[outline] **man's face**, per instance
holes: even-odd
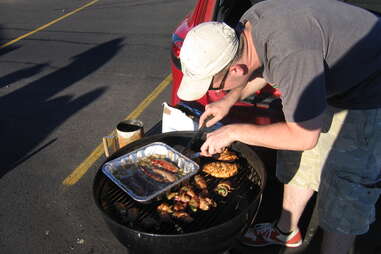
[[[209,90],[224,90],[225,86],[225,83],[227,78],[229,74],[229,69],[222,75],[215,75],[212,80],[211,84],[209,88]]]
[[[234,89],[236,88],[245,86],[247,84],[249,76],[247,72],[245,72],[242,66],[232,64],[226,71],[222,73],[220,73],[214,76],[210,85],[209,90],[225,90],[225,91]]]

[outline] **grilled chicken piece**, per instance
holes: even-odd
[[[221,161],[225,160],[228,161],[237,160],[238,158],[238,157],[234,152],[230,151],[227,149],[226,149],[221,153],[220,153],[218,158],[216,159]]]
[[[210,209],[212,207],[216,207],[217,205],[217,203],[215,201],[208,197],[200,197],[200,201],[199,208],[200,209],[204,211],[206,211]]]
[[[175,204],[173,206],[173,210],[176,211],[182,211],[186,209],[187,205],[187,203],[181,202],[175,202]]]
[[[219,195],[223,197],[226,197],[233,189],[230,181],[222,181],[215,187],[214,191]]]
[[[172,216],[185,222],[188,223],[192,222],[194,219],[187,213],[183,211],[177,211],[172,214]]]
[[[211,175],[217,178],[228,178],[233,176],[238,173],[238,169],[239,167],[237,163],[232,163],[216,162],[213,162],[205,164],[202,170],[206,173]]]
[[[181,193],[177,193],[179,194],[173,197],[175,198],[172,198],[176,201],[184,202],[186,203],[190,201],[191,199],[191,197],[184,192],[179,192]]]
[[[193,197],[195,197],[197,195],[190,185],[184,185],[186,186],[182,186],[180,189],[180,193],[184,193],[192,198]]]
[[[175,199],[173,198],[175,197],[180,193],[176,192],[171,192],[169,193],[168,193],[166,197],[167,197],[168,201],[169,200]]]
[[[201,210],[206,211],[210,209],[209,203],[208,203],[206,199],[202,198],[200,198],[200,202],[199,207]]]
[[[179,191],[177,192],[172,192],[167,194],[167,199],[169,200],[173,200],[181,202],[186,203],[190,201],[192,197],[196,195],[194,191],[193,191],[191,187],[186,185],[186,186],[181,187]]]
[[[200,175],[195,175],[194,178],[195,185],[200,189],[203,190],[207,190],[207,185],[205,179]]]
[[[169,214],[173,213],[173,207],[170,205],[166,203],[164,203],[160,204],[157,208],[157,211],[160,213],[165,213],[163,214],[168,213],[166,214],[170,213]]]
[[[196,196],[190,200],[188,204],[190,208],[193,212],[196,212],[198,209],[200,205],[200,198],[197,196]]]
[[[163,222],[169,222],[170,220],[170,214],[174,213],[173,212],[172,206],[166,203],[161,203],[157,208],[157,210],[159,214],[160,220]]]

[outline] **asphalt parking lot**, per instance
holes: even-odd
[[[97,0],[93,1],[73,0],[62,1],[54,0],[6,0],[0,2],[0,112],[0,135],[2,143],[0,150],[0,253],[14,254],[53,253],[126,253],[125,249],[109,232],[94,204],[92,197],[92,180],[97,169],[104,158],[98,150],[102,137],[109,134],[115,127],[117,123],[127,117],[138,118],[144,121],[146,131],[161,119],[162,103],[169,100],[170,73],[169,62],[171,33],[187,12],[193,8],[194,1],[165,0],[161,1],[145,0],[141,1]]]
[[[118,242],[108,229],[94,203],[92,196],[92,184],[95,173],[105,159],[100,140],[112,131],[118,122],[126,118],[139,118],[145,123],[145,130],[149,130],[161,119],[162,103],[169,101],[171,79],[169,65],[170,40],[172,31],[185,15],[194,6],[195,0],[140,0],[94,0],[90,1],[76,0],[1,0],[0,6],[0,148],[0,253],[12,254],[69,253],[83,254],[98,253],[127,253],[125,247]],[[257,221],[275,220],[279,212],[281,187],[273,175],[274,171],[269,171],[270,176],[262,208],[258,215]],[[379,218],[372,226],[369,234],[359,237],[352,254],[380,254],[381,223]],[[298,253],[298,250],[288,250],[278,247],[250,248],[237,244],[230,254],[273,253]],[[308,248],[303,253],[318,254],[322,231],[318,231]],[[313,208],[312,201],[302,222],[305,233]],[[381,200],[377,206],[377,217],[381,216]]]

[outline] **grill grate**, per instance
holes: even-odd
[[[169,235],[195,232],[204,229],[217,225],[233,218],[250,204],[260,191],[261,180],[255,169],[251,166],[243,156],[237,153],[240,157],[239,161],[240,167],[237,175],[228,179],[232,183],[233,191],[226,197],[222,197],[213,192],[213,188],[222,180],[205,174],[202,172],[198,173],[203,176],[207,183],[210,197],[217,203],[217,207],[206,211],[188,212],[195,220],[191,223],[186,223],[173,219],[167,221],[163,221],[156,210],[157,206],[164,201],[159,198],[148,204],[142,204],[135,201],[131,198],[111,181],[106,179],[100,193],[100,197],[102,209],[111,217],[118,222],[130,228],[148,233],[163,234]],[[194,186],[191,180],[190,184]]]

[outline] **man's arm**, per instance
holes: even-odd
[[[248,82],[247,84],[241,91],[240,99],[242,100],[253,94],[261,89],[266,86],[267,82],[266,83],[265,79],[257,77],[257,78],[254,79]]]
[[[262,146],[275,149],[294,150],[303,151],[312,149],[317,143],[321,129],[322,116],[319,116],[310,120],[298,123],[294,122],[281,122],[268,125],[263,125],[241,124],[237,126],[237,130],[234,134],[237,140],[251,145]]]
[[[204,155],[210,155],[221,152],[226,147],[235,141],[239,141],[251,145],[266,147],[274,149],[291,150],[296,150],[300,151],[312,149],[317,143],[320,134],[322,122],[322,117],[321,115],[309,120],[297,123],[293,122],[283,122],[266,125],[240,124],[235,124],[227,125],[213,132],[208,134],[206,142],[202,145],[201,150]]]
[[[205,111],[201,116],[199,122],[200,127],[209,115],[213,115],[214,117],[213,119],[208,121],[207,126],[209,127],[211,126],[226,116],[232,106],[238,101],[244,99],[264,87],[268,83],[262,78],[255,78],[247,83],[244,87],[238,87],[232,90],[220,100],[210,104],[206,105]]]
[[[206,124],[207,128],[213,125],[227,115],[230,110],[231,107],[240,99],[242,87],[238,87],[234,89],[233,89],[221,99],[205,106],[205,110],[204,112],[200,117],[199,122],[199,126],[202,126],[204,122],[209,116],[213,116],[213,118],[209,120]]]

